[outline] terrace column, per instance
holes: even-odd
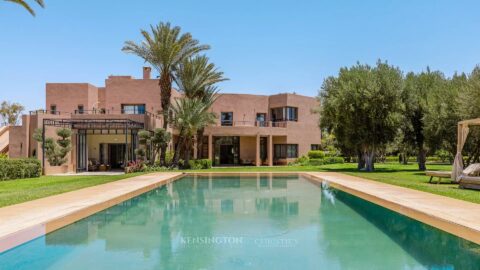
[[[261,135],[257,134],[256,139],[256,158],[255,162],[256,166],[260,166],[261,165],[260,150],[260,136]]]
[[[268,164],[269,166],[273,166],[273,137],[274,136],[270,135],[268,137]]]
[[[213,138],[212,134],[209,134],[208,137],[208,159],[212,161],[213,164],[213,146],[212,148],[213,142]]]

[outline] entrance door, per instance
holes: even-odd
[[[87,156],[87,138],[86,131],[84,130],[78,130],[77,137],[77,171],[86,171],[87,169],[87,161],[88,163]]]
[[[110,144],[108,145],[109,151],[109,160],[111,168],[115,169],[116,168],[122,168],[124,167],[125,155],[125,144]]]
[[[220,145],[220,164],[225,165],[230,165],[234,164],[233,145]]]

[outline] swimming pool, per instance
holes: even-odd
[[[65,227],[0,254],[0,269],[478,269],[480,262],[480,246],[434,228],[339,190],[324,188],[298,175],[259,175],[188,176],[129,200]]]

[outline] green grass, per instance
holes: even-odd
[[[402,165],[394,163],[375,164],[376,172],[359,172],[356,168],[356,164],[348,163],[346,164],[337,164],[318,166],[293,166],[271,167],[256,167],[214,168],[206,170],[190,171],[185,172],[272,172],[321,171],[333,171],[361,177],[381,182],[428,192],[472,202],[476,203],[480,203],[480,191],[459,189],[457,184],[453,184],[446,183],[436,184],[428,183],[429,177],[425,176],[423,172],[417,171],[417,164]],[[106,183],[138,175],[134,174],[109,176],[43,176],[39,178],[24,179],[4,181],[0,181],[0,207],[14,204],[62,193],[87,187]],[[427,164],[428,170],[450,170],[452,165]]]
[[[42,176],[39,178],[33,178],[13,180],[4,181],[0,181],[0,207],[19,203],[40,198],[62,193],[79,189],[96,185],[102,184],[127,178],[138,175],[139,174],[130,174],[126,175],[93,176]]]

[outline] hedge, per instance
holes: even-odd
[[[317,159],[310,159],[308,163],[308,165],[317,166],[329,164],[342,163],[344,163],[344,159],[341,157],[325,157],[327,158]]]
[[[0,159],[0,180],[6,180],[27,178],[40,177],[41,173],[41,164],[39,160],[32,158],[27,158],[23,159]]]
[[[308,152],[308,157],[311,159],[323,159],[325,157],[325,153],[323,151],[319,150],[312,150]]]
[[[208,159],[198,159],[196,160],[190,160],[189,163],[189,168],[192,169],[196,170],[201,169],[210,169],[212,166],[212,161]]]

